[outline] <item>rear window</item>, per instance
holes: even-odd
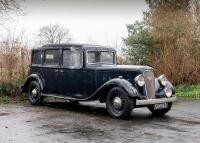
[[[60,51],[58,50],[46,50],[45,53],[45,65],[59,65]]]
[[[37,64],[35,65],[42,64],[43,58],[43,52],[41,51],[33,51],[32,56],[32,64]]]

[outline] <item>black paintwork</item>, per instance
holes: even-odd
[[[68,69],[62,67],[62,58],[60,59],[59,66],[32,65],[32,63],[30,67],[29,76],[25,84],[24,83],[23,91],[26,92],[28,88],[29,82],[34,79],[40,82],[43,94],[54,94],[60,96],[71,97],[80,100],[92,100],[100,98],[108,91],[108,89],[114,86],[120,86],[126,91],[129,96],[135,97],[139,97],[142,95],[138,93],[137,87],[134,82],[134,78],[138,75],[143,73],[146,70],[154,70],[148,66],[139,66],[117,65],[116,64],[110,65],[106,65],[96,64],[91,66],[86,64],[86,51],[96,51],[101,50],[108,51],[106,50],[112,51],[116,53],[114,49],[113,48],[96,45],[71,44],[53,44],[49,45],[45,45],[40,48],[34,49],[31,51],[37,50],[44,51],[50,49],[60,49],[60,58],[62,54],[63,49],[65,49],[73,47],[77,48],[83,52],[83,67],[80,69]],[[116,62],[116,54],[115,54],[115,64]]]

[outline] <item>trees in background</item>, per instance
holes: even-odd
[[[18,2],[20,1],[12,0],[0,0],[0,9],[1,13],[4,12],[9,12],[10,10],[19,9],[19,3]]]
[[[60,25],[56,24],[53,25],[51,24],[40,28],[39,31],[38,38],[39,36],[39,44],[58,44],[64,42],[71,42],[72,40],[71,36],[69,32],[69,29]]]
[[[148,50],[147,50],[150,45],[151,41],[151,38],[149,34],[149,28],[146,22],[144,21],[138,22],[140,21],[137,21],[133,24],[128,24],[127,27],[128,33],[128,37],[123,39],[123,40],[127,47],[126,49],[123,49],[126,54],[127,58],[128,58],[128,62],[132,64],[145,64],[145,62],[147,55]]]
[[[0,25],[1,25],[0,29],[4,29],[5,33],[3,37],[1,35],[0,40],[0,96],[3,95],[20,95],[20,92],[19,87],[25,78],[27,72],[29,61],[29,51],[27,47],[23,43],[23,32],[19,34],[16,35],[15,30],[17,29],[12,29],[7,27],[5,28],[7,22],[11,20],[12,20],[12,18],[11,14],[21,12],[20,5],[20,1],[22,0],[0,0]]]
[[[159,0],[146,0],[146,1],[150,8],[147,14],[142,22],[136,22],[135,24],[129,25],[127,27],[129,35],[124,40],[127,47],[125,51],[129,58],[131,63],[141,64],[142,63],[153,66],[158,74],[166,73],[169,78],[175,83],[181,83],[185,82],[194,83],[199,83],[200,81],[200,34],[199,36],[200,30],[199,23],[200,19],[199,15],[200,11],[200,4],[198,0],[165,0],[167,1]],[[140,23],[145,23],[145,25]],[[140,58],[137,60],[135,59]]]
[[[10,29],[8,29],[6,33],[5,37],[1,37],[0,42],[0,82],[16,80],[24,80],[25,78],[29,63],[30,55],[29,53],[30,51],[27,46],[23,41],[24,35],[23,30],[21,33],[17,34],[14,32],[12,32],[16,30]]]
[[[10,20],[11,18],[10,13],[14,11],[15,13],[21,11],[20,6],[20,4],[19,4],[21,0],[0,0],[0,23],[1,25],[5,23],[3,22]]]

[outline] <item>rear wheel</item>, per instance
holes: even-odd
[[[152,113],[153,116],[158,117],[164,116],[167,112],[169,112],[172,106],[172,102],[168,103],[167,104],[167,108],[155,110],[154,107],[156,105],[149,105],[148,108]]]
[[[125,119],[129,117],[134,107],[134,99],[131,99],[131,98],[127,96],[126,92],[122,89],[118,87],[115,87],[110,90],[106,99],[106,107],[108,112],[112,117],[121,119]]]
[[[29,85],[28,92],[28,97],[30,104],[34,105],[38,105],[42,103],[43,101],[43,97],[41,95],[41,89],[39,83],[36,81],[31,81]]]

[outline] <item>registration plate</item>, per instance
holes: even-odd
[[[156,110],[168,108],[168,104],[166,103],[162,103],[158,104],[155,104],[154,106],[154,110]]]

